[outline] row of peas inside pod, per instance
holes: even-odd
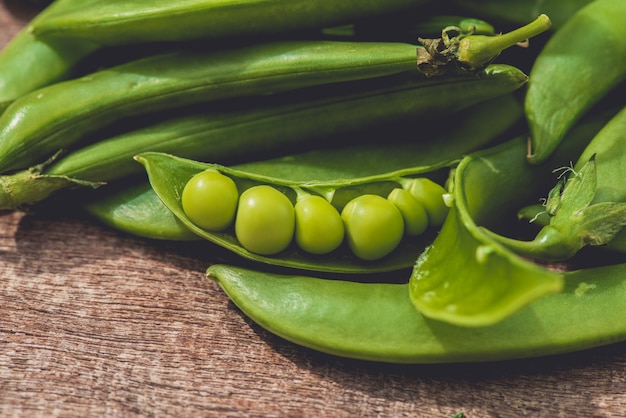
[[[165,153],[147,152],[135,157],[145,167],[152,190],[168,210],[187,228],[197,235],[247,259],[268,264],[305,270],[345,273],[368,273],[393,271],[410,268],[415,263],[415,256],[432,241],[449,210],[444,199],[447,193],[443,186],[449,174],[449,164],[417,166],[352,177],[335,177],[317,180],[297,179],[298,175],[275,177],[249,167],[234,167],[196,161]]]
[[[234,224],[234,233],[242,246],[253,253],[271,255],[284,251],[294,240],[300,249],[312,254],[326,254],[336,250],[346,240],[353,254],[363,260],[377,260],[389,254],[400,244],[404,235],[415,236],[422,234],[427,228],[441,225],[447,213],[447,207],[444,202],[445,188],[426,177],[396,179],[397,185],[385,196],[367,192],[367,187],[358,188],[364,192],[352,198],[340,208],[333,205],[333,196],[336,191],[322,187],[322,195],[306,190],[306,185],[292,185],[286,190],[282,187],[270,184],[254,184],[241,192],[234,179],[214,168],[210,168],[193,175],[185,185],[181,197],[182,209],[192,222],[203,229],[216,232],[225,230]]]

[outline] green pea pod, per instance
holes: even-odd
[[[626,323],[623,316],[626,305],[626,264],[565,273],[565,286],[561,293],[545,296],[497,324],[478,328],[461,327],[430,319],[417,313],[409,298],[409,290],[407,284],[373,283],[361,283],[293,275],[281,275],[224,265],[213,265],[207,269],[208,278],[216,281],[235,305],[254,322],[269,331],[296,344],[330,354],[350,358],[392,363],[458,363],[496,361],[544,356],[572,352],[626,340]]]
[[[133,235],[145,238],[174,241],[190,241],[201,240],[198,236],[185,227],[162,203],[155,195],[148,183],[144,181],[131,181],[108,186],[106,193],[98,193],[97,196],[87,194],[82,203],[89,213],[106,225],[117,230],[126,231],[132,231]]]
[[[525,260],[504,246],[489,233],[487,229],[504,231],[513,224],[509,216],[545,186],[545,180],[555,165],[562,165],[580,153],[599,127],[595,119],[587,125],[582,125],[569,136],[567,146],[562,147],[546,164],[533,166],[526,163],[526,135],[500,146],[471,154],[463,159],[455,170],[452,185],[453,204],[441,231],[433,242],[419,257],[410,278],[409,286],[411,299],[420,312],[428,317],[463,326],[482,326],[497,323],[529,303],[551,293],[561,291],[563,284],[562,274]]]
[[[565,134],[580,117],[584,113],[626,78],[626,38],[622,35],[623,19],[626,14],[626,2],[619,0],[596,0],[580,10],[565,23],[550,39],[538,56],[531,70],[525,106],[530,128],[532,149],[528,159],[532,163],[538,163],[546,159],[562,140]]]
[[[431,79],[416,77],[386,77],[375,84],[370,80],[323,87],[253,100],[247,98],[244,104],[239,101],[199,107],[194,114],[172,117],[168,120],[117,135],[77,150],[46,164],[8,175],[0,176],[0,209],[14,209],[42,200],[58,190],[89,185],[94,187],[139,172],[142,168],[132,160],[134,155],[148,151],[158,151],[198,160],[227,163],[264,154],[286,153],[290,151],[355,142],[355,131],[363,138],[384,135],[384,128],[429,117],[429,132],[436,130],[435,123],[446,124],[440,116],[438,123],[435,117],[451,113],[491,98],[505,95],[496,111],[502,119],[493,125],[495,129],[512,122],[510,117],[517,117],[518,104],[505,94],[524,84],[525,75],[512,67],[499,65],[486,69],[480,78],[472,75]],[[486,103],[485,108],[493,109],[499,104]]]
[[[404,168],[395,172],[361,178],[329,181],[297,181],[261,175],[214,164],[202,163],[161,153],[144,153],[135,158],[144,165],[153,189],[170,211],[192,232],[245,258],[268,264],[310,270],[349,273],[367,273],[402,269],[410,267],[414,262],[415,257],[433,237],[434,230],[413,239],[405,239],[397,249],[385,257],[374,261],[364,261],[352,255],[348,248],[343,247],[330,254],[319,256],[306,253],[293,244],[280,253],[269,256],[248,250],[239,241],[232,226],[221,232],[207,231],[199,227],[187,216],[181,201],[181,195],[186,184],[194,175],[209,169],[214,170],[233,179],[240,194],[258,185],[268,185],[281,192],[294,204],[298,196],[303,193],[320,196],[327,200],[340,212],[351,199],[364,194],[372,194],[385,197],[395,188],[401,187],[405,178],[431,176],[439,169],[444,169],[453,162],[443,161],[436,166]]]
[[[532,241],[524,241],[493,234],[496,239],[518,254],[539,259],[558,260],[566,260],[572,257],[582,248],[588,245],[602,246],[608,245],[613,249],[620,249],[623,238],[618,238],[614,245],[609,245],[622,231],[626,223],[626,188],[623,183],[626,173],[626,159],[622,150],[624,137],[626,130],[626,108],[624,108],[607,123],[594,137],[579,157],[569,176],[563,176],[550,194],[543,209],[549,216],[547,223]]]
[[[65,79],[78,62],[99,48],[96,44],[82,40],[54,40],[50,42],[41,41],[32,34],[29,25],[18,33],[0,52],[0,113],[12,102],[23,95],[46,85]],[[56,11],[67,10],[73,10],[89,2],[89,0],[57,0],[34,18],[31,24],[41,22]]]
[[[358,19],[406,9],[428,3],[428,0],[354,0],[338,2],[333,0],[292,0],[288,1],[274,0],[230,0],[224,1],[190,0],[174,2],[151,0],[136,2],[103,0],[93,2],[87,7],[70,12],[58,13],[54,18],[33,27],[35,34],[46,39],[56,37],[84,39],[106,45],[114,45],[143,42],[215,38],[230,36],[246,36],[318,28],[352,22]]]
[[[415,46],[402,43],[376,43],[317,41],[282,41],[209,52],[185,50],[155,55],[93,73],[80,78],[57,83],[32,92],[13,102],[0,117],[0,172],[32,166],[46,160],[60,149],[67,148],[87,135],[123,118],[135,115],[227,98],[270,94],[310,86],[377,77],[415,70]]]
[[[415,166],[438,166],[444,161],[458,160],[465,154],[493,142],[510,130],[522,117],[521,106],[511,94],[479,104],[454,115],[455,123],[444,123],[440,125],[431,121],[428,127],[421,127],[420,141],[407,141],[393,139],[384,143],[377,141],[316,150],[269,159],[239,164],[234,167],[248,172],[300,181],[315,179],[328,181],[340,178],[353,178],[377,175]],[[154,237],[152,230],[171,232],[167,233],[159,232],[161,239],[177,240],[181,235],[187,236],[189,231],[180,221],[173,226],[171,212],[165,207],[147,182],[134,186],[127,193],[124,181],[119,184],[100,188],[83,200],[83,206],[97,219],[115,228],[134,235]],[[367,135],[358,133],[359,140]],[[163,211],[167,212],[169,216],[164,216]],[[103,170],[108,173],[115,170]],[[132,164],[141,168],[140,164]],[[327,124],[317,124],[321,127]]]
[[[474,16],[495,22],[504,22],[512,24],[522,24],[530,20],[543,13],[549,15],[555,28],[559,28],[574,14],[581,8],[592,2],[594,0],[552,0],[548,1],[542,0],[452,0],[452,7],[458,8],[459,12],[468,13]]]

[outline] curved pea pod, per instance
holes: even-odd
[[[41,41],[32,34],[29,25],[20,31],[0,52],[0,113],[12,102],[23,95],[39,88],[67,78],[78,62],[99,48],[96,44],[82,40],[59,40],[48,42]],[[73,10],[89,2],[88,0],[57,0],[37,15],[30,24],[41,22],[56,11],[67,10]]]
[[[363,283],[298,275],[282,275],[221,264],[208,267],[207,276],[216,282],[239,309],[261,327],[293,343],[319,351],[343,357],[390,363],[463,363],[509,360],[567,353],[626,340],[626,322],[622,316],[626,306],[626,265],[622,264],[565,273],[565,285],[561,293],[546,296],[496,324],[480,328],[462,327],[430,319],[416,312],[410,299],[408,285],[388,283]]]
[[[395,172],[361,178],[326,181],[297,181],[261,175],[215,164],[202,163],[161,153],[145,153],[137,156],[137,160],[144,165],[151,185],[165,206],[192,232],[245,258],[267,264],[310,270],[344,273],[366,273],[395,270],[407,268],[413,264],[415,256],[433,238],[434,230],[432,229],[418,237],[406,239],[393,251],[384,257],[374,260],[362,260],[356,257],[344,246],[330,254],[314,255],[302,251],[293,244],[277,254],[267,255],[249,251],[238,240],[232,226],[224,231],[207,231],[197,226],[187,215],[182,205],[181,198],[185,185],[194,175],[209,169],[214,170],[233,179],[240,194],[256,186],[269,186],[279,191],[295,204],[298,194],[304,193],[323,197],[339,211],[354,198],[366,194],[370,194],[385,197],[396,187],[400,187],[403,179],[415,176],[435,175],[437,169],[444,169],[452,162],[444,161],[434,167],[415,167],[402,169]]]
[[[528,159],[532,163],[538,163],[546,159],[562,140],[565,134],[584,113],[626,78],[626,38],[622,35],[623,19],[626,14],[626,2],[613,0],[597,0],[582,8],[563,25],[549,40],[536,59],[531,70],[525,104],[531,135],[531,152]]]
[[[351,178],[371,176],[415,166],[439,166],[444,161],[454,161],[471,151],[494,142],[511,130],[523,116],[521,106],[511,94],[476,105],[454,115],[455,123],[432,124],[431,128],[422,127],[419,141],[396,139],[382,143],[378,141],[348,145],[335,148],[318,149],[269,159],[238,164],[234,167],[245,171],[262,175],[286,178],[296,181],[306,181],[313,178],[328,181],[340,178]],[[171,230],[170,234],[160,233],[161,239],[178,239],[181,231],[170,228],[170,222],[163,226],[159,226],[159,219],[169,220],[161,214],[163,210],[173,217],[154,192],[147,181],[133,188],[141,188],[141,192],[125,191],[124,182],[95,190],[83,204],[89,213],[102,222],[126,233],[143,236],[154,228],[158,230]],[[108,175],[121,169],[104,170]],[[184,229],[182,233],[189,232],[179,221],[178,226]],[[142,169],[140,165],[133,162],[133,166]],[[359,134],[360,141],[365,136]]]
[[[316,41],[278,41],[216,51],[183,50],[151,56],[109,68],[75,79],[57,83],[37,90],[13,102],[0,116],[0,172],[28,167],[46,160],[60,149],[70,147],[88,135],[123,118],[195,104],[236,97],[265,95],[311,86],[385,76],[415,70],[415,47],[409,44],[399,43],[371,43]]]
[[[462,13],[467,13],[480,18],[495,22],[504,22],[512,24],[522,24],[533,19],[541,13],[547,14],[551,19],[555,28],[559,28],[574,14],[580,9],[594,0],[552,0],[548,1],[542,0],[453,0],[452,5]]]
[[[97,187],[103,183],[138,173],[142,168],[131,159],[138,153],[152,151],[171,153],[183,157],[229,164],[247,158],[256,158],[260,154],[278,155],[298,149],[334,146],[356,141],[356,137],[377,141],[376,134],[385,135],[384,127],[429,118],[430,127],[421,129],[423,142],[430,133],[440,129],[436,124],[445,124],[442,116],[469,107],[468,116],[456,114],[454,119],[478,118],[477,123],[489,123],[495,132],[519,117],[519,106],[508,93],[524,84],[525,75],[514,67],[495,65],[485,69],[481,76],[468,75],[430,79],[401,75],[374,82],[369,80],[317,87],[314,91],[298,91],[255,100],[253,104],[250,98],[243,104],[239,101],[195,109],[193,114],[177,116],[102,140],[38,166],[0,177],[0,208],[19,208],[44,199],[58,190],[89,185]],[[465,150],[471,149],[474,140],[489,137],[478,133],[465,144],[459,146],[466,132],[459,130],[459,139],[446,142]],[[467,122],[461,122],[462,127],[472,132],[488,132],[488,129],[470,127]],[[489,116],[498,116],[494,123]],[[501,98],[493,103],[487,99]]]
[[[594,137],[582,153],[568,175],[563,175],[555,186],[549,193],[542,211],[549,215],[546,224],[532,241],[525,241],[509,238],[494,234],[495,238],[518,254],[539,259],[554,260],[566,260],[571,258],[582,248],[589,245],[598,246],[606,246],[613,249],[623,249],[623,229],[626,224],[626,187],[622,181],[626,176],[626,157],[623,150],[626,127],[626,108],[624,108],[607,123]]]
[[[217,38],[229,36],[246,36],[317,28],[352,22],[358,19],[406,9],[428,3],[428,0],[374,0],[360,1],[352,0],[339,2],[332,0],[237,0],[218,1],[190,0],[179,2],[166,2],[155,0],[136,2],[102,0],[93,2],[80,10],[58,14],[52,19],[35,26],[33,31],[36,35],[46,39],[56,37],[85,39],[105,45],[115,45],[141,42]]]
[[[488,230],[506,231],[513,224],[511,215],[545,186],[545,181],[555,164],[561,165],[580,153],[598,127],[593,121],[583,126],[570,136],[566,147],[562,147],[546,164],[535,166],[527,164],[525,157],[527,144],[525,134],[500,146],[470,154],[461,161],[454,171],[451,188],[451,209],[440,232],[433,242],[419,257],[411,274],[409,285],[411,300],[424,316],[457,325],[475,327],[498,323],[530,303],[547,295],[563,290],[563,274],[528,261],[500,243]]]

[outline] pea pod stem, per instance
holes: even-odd
[[[419,39],[425,49],[418,48],[418,68],[425,74],[430,76],[442,74],[462,68],[473,71],[484,67],[493,61],[502,51],[523,41],[529,39],[546,31],[550,28],[551,23],[548,15],[542,14],[530,23],[507,33],[493,36],[466,34],[462,33],[449,39],[447,29],[442,30],[442,39]]]

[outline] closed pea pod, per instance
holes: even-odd
[[[228,0],[224,1],[190,0],[179,2],[166,2],[155,0],[145,0],[141,2],[110,1],[93,1],[87,7],[71,12],[59,13],[50,21],[42,22],[34,27],[34,33],[46,39],[57,37],[87,39],[98,44],[115,45],[151,41],[223,38],[227,36],[247,36],[316,28],[351,22],[362,18],[375,16],[425,4],[429,0],[371,0],[363,1],[351,0],[339,2],[332,0]]]
[[[418,313],[410,302],[407,284],[379,283],[365,283],[293,274],[280,275],[228,265],[219,264],[208,267],[207,277],[216,282],[235,305],[249,318],[265,329],[295,344],[337,356],[389,363],[459,363],[496,361],[537,357],[572,352],[626,340],[626,322],[622,316],[626,306],[626,264],[581,270],[565,273],[565,289],[559,294],[547,295],[497,324],[477,328],[457,326],[430,319]],[[593,288],[582,295],[580,288]],[[391,276],[389,282],[398,281]]]
[[[0,116],[0,172],[24,168],[44,162],[58,151],[74,145],[88,135],[123,118],[195,104],[235,97],[264,95],[311,86],[384,76],[415,70],[415,47],[409,44],[397,43],[350,43],[323,41],[279,41],[216,51],[183,50],[155,55],[92,73],[80,78],[57,83],[34,91],[13,102]]]
[[[20,31],[0,52],[0,113],[13,101],[34,90],[69,77],[76,64],[100,47],[92,42],[82,40],[61,40],[45,42],[33,35],[29,25]],[[41,22],[54,13],[61,10],[74,10],[89,2],[89,0],[56,0],[34,18],[31,24]]]

